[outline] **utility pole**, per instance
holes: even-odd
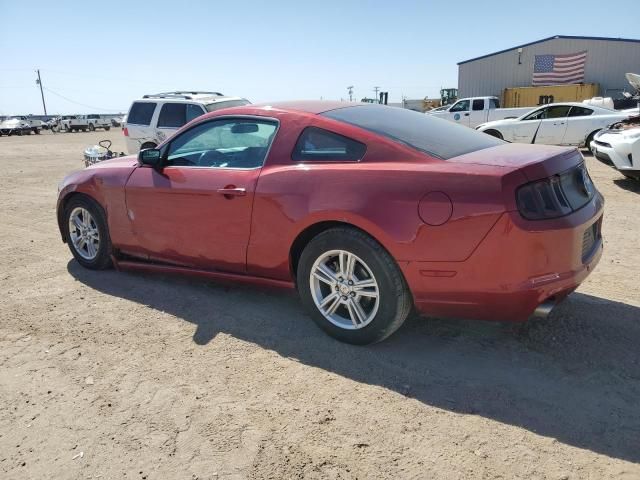
[[[43,106],[45,116],[47,115],[46,106],[43,92],[43,88],[41,78],[39,68],[37,71],[38,79],[36,80],[36,84],[38,84],[40,88]]]
[[[349,96],[349,101],[352,102],[353,100],[353,92],[354,86],[348,86],[347,88]]]
[[[377,103],[378,102],[379,104],[378,91],[379,91],[381,87],[377,86],[376,86],[372,89],[374,89],[375,95],[374,97]]]

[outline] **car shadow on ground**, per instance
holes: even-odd
[[[520,427],[570,445],[633,462],[640,461],[640,308],[575,292],[546,320],[532,322],[520,327],[488,322],[410,318],[400,330],[385,342],[367,347],[356,347],[340,343],[323,334],[304,313],[294,293],[198,282],[178,277],[145,275],[111,271],[98,272],[85,270],[72,260],[68,265],[69,273],[82,283],[108,295],[124,298],[173,315],[196,326],[193,342],[204,346],[221,332],[272,350],[282,355],[363,383],[382,386],[432,406],[463,414],[480,416]]]
[[[628,191],[636,193],[640,193],[640,180],[637,180],[629,178],[617,178],[613,180],[616,185]]]

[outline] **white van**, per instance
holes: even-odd
[[[137,154],[141,149],[154,148],[188,122],[206,113],[221,109],[250,104],[245,98],[225,96],[217,92],[181,91],[176,91],[149,95],[145,95],[140,99],[133,102],[126,118],[126,124],[123,124],[123,132],[126,138],[128,154]]]

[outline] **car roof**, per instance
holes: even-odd
[[[151,102],[158,102],[158,101],[174,103],[201,103],[208,104],[234,100],[244,100],[244,98],[235,96],[222,96],[206,94],[199,94],[182,96],[172,95],[160,95],[146,95],[139,99],[135,100],[135,102],[142,102],[146,101]]]
[[[274,109],[286,111],[298,111],[313,114],[320,114],[329,111],[344,108],[357,106],[368,105],[367,103],[355,102],[332,101],[326,100],[296,100],[294,101],[288,101],[254,104],[246,107],[249,107],[263,109]]]
[[[556,103],[551,103],[543,105],[539,105],[538,107],[559,106],[576,106],[598,110],[602,110],[607,112],[618,113],[614,110],[612,110],[597,105],[593,105],[580,102],[554,102]]]

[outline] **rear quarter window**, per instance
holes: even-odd
[[[307,127],[303,131],[297,141],[292,156],[293,161],[332,161],[336,162],[347,161],[353,162],[358,161],[363,157],[366,151],[366,145],[360,142],[336,133],[316,127]]]
[[[134,102],[131,108],[127,118],[127,124],[142,125],[146,126],[150,125],[156,106],[156,102]]]

